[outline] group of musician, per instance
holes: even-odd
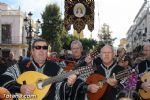
[[[41,100],[146,100],[150,99],[149,93],[150,91],[150,81],[147,77],[143,79],[141,78],[150,71],[150,44],[145,44],[143,48],[144,59],[137,63],[135,63],[135,59],[133,60],[131,56],[127,54],[125,48],[119,48],[117,51],[117,56],[113,47],[113,46],[107,44],[102,46],[97,50],[98,54],[94,55],[90,52],[83,56],[83,48],[82,44],[79,40],[75,40],[71,43],[70,47],[72,54],[70,57],[65,57],[60,59],[56,61],[54,60],[48,59],[48,44],[44,39],[38,38],[32,42],[31,54],[31,58],[28,60],[24,60],[20,62],[9,67],[0,77],[0,86],[5,88],[12,94],[20,93],[24,95],[32,95],[37,88],[35,85],[24,82],[21,84],[17,82],[18,77],[23,73],[29,71],[35,71],[43,74],[49,77],[53,77],[59,75],[87,66],[93,68],[94,70],[92,73],[72,74],[67,77],[63,81],[59,81],[53,84],[49,89],[49,90]],[[65,63],[63,68],[61,62]],[[140,93],[141,91],[146,93]],[[16,98],[12,98],[15,100]]]

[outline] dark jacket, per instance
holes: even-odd
[[[44,74],[45,75],[49,76],[50,77],[56,76],[57,75],[61,73],[62,73],[62,69],[55,63],[51,61],[46,61],[42,68],[44,69],[41,69],[35,61],[25,60],[18,64],[12,66],[8,68],[6,72],[2,75],[0,77],[0,86],[2,86],[8,89],[12,94],[19,93],[20,93],[20,90],[21,84],[18,84],[16,81],[16,80],[19,76],[21,74],[27,71],[37,71]],[[52,84],[51,88],[50,88],[48,93],[45,95],[47,96],[42,99],[44,100],[50,100],[48,99],[54,100],[54,98],[56,94],[56,84]],[[62,92],[66,90],[65,89],[67,88],[63,88]],[[67,82],[63,82],[61,84],[63,85]],[[66,87],[66,85],[64,86]],[[59,94],[58,95],[59,97]]]
[[[141,87],[142,82],[141,79],[142,75],[146,74],[144,73],[150,71],[150,61],[149,60],[145,60],[140,63],[135,67],[139,77],[138,76],[137,88],[137,92]]]
[[[119,72],[124,70],[125,69],[116,64],[116,62],[115,62],[110,66],[109,67],[107,70],[104,64],[103,66],[102,62],[101,64],[97,66],[97,71],[95,73],[99,74],[107,78],[107,77],[111,77],[114,72],[116,74],[116,76]],[[110,86],[108,88],[100,100],[115,100],[117,94],[123,87],[118,81],[118,85],[114,87]],[[108,75],[109,73],[110,70],[110,76]]]
[[[119,72],[125,69],[121,67],[117,65],[116,65],[115,61],[109,68],[109,69],[106,69],[105,69],[104,65],[102,63],[98,65],[96,65],[97,69],[95,72],[95,74],[98,74],[103,76],[106,77],[106,74],[109,74],[105,72],[107,71],[105,70],[109,71],[107,70],[110,70],[110,76],[108,77],[111,77],[113,73],[117,74]],[[100,100],[115,100],[116,94],[124,87],[120,84],[119,84],[115,87],[109,86],[109,88],[107,89],[101,99],[100,97]],[[78,96],[76,97],[77,99],[75,100],[85,100],[86,96],[85,96],[88,90],[87,89],[88,84],[85,82],[83,81],[87,81],[86,79],[81,81],[81,78],[80,80],[80,84],[82,84],[80,87],[80,89],[78,89]],[[111,69],[112,67],[112,71]]]

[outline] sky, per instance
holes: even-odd
[[[144,2],[144,0],[95,0],[95,16],[94,29],[91,33],[86,27],[83,32],[84,32],[84,36],[89,39],[92,35],[92,38],[97,40],[98,39],[97,36],[98,32],[101,28],[104,23],[108,24],[110,27],[111,35],[113,38],[117,38],[117,40],[115,40],[114,45],[116,47],[119,45],[121,37],[122,38],[126,38],[126,34],[129,28],[133,23],[133,21],[139,10]],[[27,13],[31,11],[33,14],[33,19],[38,20],[36,19],[41,19],[41,14],[44,10],[45,6],[49,4],[50,3],[57,3],[63,16],[64,10],[64,0],[0,0],[0,2],[5,3],[9,5],[13,8],[16,9],[20,8],[21,10],[22,11]],[[69,33],[73,33],[72,28],[69,32]]]

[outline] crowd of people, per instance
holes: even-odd
[[[35,100],[91,100],[146,100],[150,99],[149,93],[150,91],[150,82],[147,76],[149,75],[148,73],[150,70],[150,44],[145,44],[143,48],[143,53],[138,57],[133,57],[133,55],[129,55],[124,48],[118,48],[117,54],[112,46],[107,44],[99,47],[96,51],[94,51],[87,54],[83,54],[83,47],[81,42],[78,40],[73,40],[70,46],[71,54],[67,55],[66,50],[63,56],[58,56],[56,52],[52,54],[52,56],[48,58],[48,44],[44,39],[38,38],[33,41],[31,51],[31,55],[30,59],[26,60],[12,61],[15,62],[8,65],[1,60],[1,67],[5,66],[9,66],[1,73],[0,78],[0,86],[8,90],[12,95],[16,95],[17,92],[23,95],[37,95]],[[27,72],[32,75],[28,77],[23,74]],[[38,72],[38,74],[32,76],[34,72]],[[45,88],[48,88],[47,92],[43,92]],[[37,79],[44,78],[40,80],[35,80],[37,76]],[[13,97],[14,100],[18,97]],[[96,55],[92,55],[95,53],[96,52]],[[90,67],[91,71],[88,70]],[[20,83],[20,79],[22,80]]]
[[[17,61],[14,57],[14,53],[12,52],[10,52],[8,57],[4,57],[0,56],[0,75],[5,72],[8,67],[15,64],[16,63],[21,61],[21,58]],[[19,56],[21,57],[23,56]]]

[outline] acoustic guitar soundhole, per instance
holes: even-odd
[[[37,82],[37,88],[41,90],[44,88],[43,85],[43,80],[41,79],[40,78]]]

